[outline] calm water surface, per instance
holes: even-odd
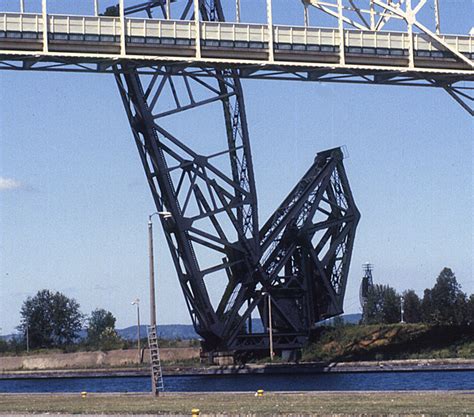
[[[169,376],[164,378],[165,390],[179,392],[188,392],[205,391],[209,392],[240,391],[253,391],[262,388],[268,391],[339,391],[352,390],[356,391],[387,390],[474,390],[474,371],[432,372],[421,372],[356,373],[297,375],[240,375],[218,376]],[[141,392],[149,390],[150,378],[146,377],[103,377],[99,378],[81,378],[5,380],[0,380],[0,392],[78,392],[82,391],[95,392]]]

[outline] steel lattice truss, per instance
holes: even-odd
[[[204,339],[203,346],[206,351],[230,351],[236,354],[268,348],[268,334],[255,334],[251,332],[252,313],[259,314],[265,326],[269,326],[263,294],[271,294],[276,350],[301,348],[315,322],[341,313],[355,230],[359,218],[342,163],[343,155],[339,148],[318,154],[313,165],[261,229],[258,224],[257,200],[243,94],[238,74],[233,70],[208,69],[203,78],[178,67],[166,67],[148,75],[140,74],[133,65],[115,67],[116,79],[157,208],[171,212],[173,217],[161,219],[182,289],[196,330]],[[222,103],[226,136],[222,149],[206,154],[198,153],[164,127],[165,118],[216,102]],[[211,6],[202,2],[200,12],[204,19],[224,19],[218,1]],[[218,302],[210,298],[209,287],[217,280],[227,283]],[[170,98],[164,111],[162,102],[167,91]],[[184,10],[192,14],[192,7]]]
[[[463,54],[447,43],[441,33],[441,29],[439,5],[439,0],[433,0],[433,9],[435,26],[433,31],[417,17],[429,6],[429,0],[301,0],[305,6],[305,22],[309,25],[308,7],[314,7],[319,11],[337,19],[340,28],[350,27],[365,31],[371,31],[375,34],[381,30],[385,30],[392,25],[395,29],[406,31],[411,39],[408,52],[409,66],[413,68],[416,66],[413,39],[413,35],[416,31],[436,43],[442,50],[451,55],[454,60],[465,63],[467,68],[474,69],[474,61]],[[474,115],[474,95],[471,87],[462,86],[454,76],[451,80],[441,77],[428,77],[423,77],[428,85],[442,88],[464,108],[470,115]],[[379,74],[383,81],[388,81],[392,78],[397,79],[402,85],[405,81],[412,82],[413,78],[400,76],[400,74],[387,74]],[[380,76],[375,75],[374,81]]]

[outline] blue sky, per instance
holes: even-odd
[[[243,81],[244,85],[262,224],[311,163],[317,151],[346,144],[349,156],[345,163],[355,198],[362,215],[357,234],[345,305],[347,312],[359,312],[358,291],[364,261],[375,264],[374,281],[392,285],[399,291],[413,287],[420,295],[425,287],[431,287],[444,265],[453,268],[465,292],[474,293],[473,262],[474,245],[473,120],[442,90],[422,88],[383,87],[291,82]],[[0,76],[0,333],[11,333],[19,321],[19,310],[25,298],[44,288],[61,291],[77,299],[86,314],[96,307],[108,308],[117,318],[117,327],[135,324],[135,310],[130,303],[137,296],[142,299],[143,312],[148,308],[146,217],[155,210],[113,77],[109,75],[14,72],[3,71]],[[158,292],[158,323],[190,323],[187,311],[160,227],[155,227]],[[467,33],[472,25],[472,3],[468,1],[442,2],[445,32]],[[212,137],[216,123],[222,123],[221,115],[198,111],[187,119],[196,139]],[[189,131],[176,126],[176,131],[189,135]]]

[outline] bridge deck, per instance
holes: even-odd
[[[384,32],[345,30],[343,43],[338,29],[294,26],[274,26],[272,35],[268,25],[212,22],[201,22],[197,35],[195,21],[164,20],[125,18],[125,33],[122,37],[122,23],[119,17],[62,15],[48,15],[47,42],[43,42],[44,26],[42,14],[11,13],[0,13],[0,56],[11,55],[43,53],[53,56],[79,56],[89,59],[111,57],[160,60],[178,58],[209,60],[226,63],[268,64],[277,62],[290,65],[318,66],[332,64],[377,66],[404,69],[409,68],[410,37],[407,33],[390,31]],[[415,67],[441,73],[448,72],[473,73],[473,67],[456,57],[442,45],[422,34],[414,34],[413,41]],[[474,59],[474,36],[440,35],[443,41],[468,59]],[[340,45],[344,45],[343,63],[341,61]],[[199,35],[200,51],[195,46]],[[270,41],[273,35],[273,48]]]

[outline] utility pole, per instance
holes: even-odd
[[[158,215],[163,218],[167,219],[172,217],[171,213],[167,211],[159,211],[151,214],[148,218],[148,246],[149,268],[149,277],[150,299],[150,326],[156,326],[156,314],[155,281],[154,258],[153,231],[153,227],[152,218],[154,215]]]
[[[149,276],[150,298],[150,326],[156,326],[156,313],[155,290],[154,265],[154,260],[153,237],[153,232],[152,215],[150,215],[148,222],[148,237],[149,259]]]
[[[158,342],[158,334],[156,322],[155,281],[154,257],[153,234],[153,228],[152,217],[155,215],[159,215],[162,219],[172,218],[171,212],[163,211],[151,213],[148,218],[148,245],[149,267],[150,304],[150,325],[148,329],[148,339],[150,355],[151,372],[152,392],[153,395],[159,395],[159,389],[163,390],[164,388]]]
[[[404,318],[404,298],[401,294],[400,299],[400,323],[405,323]]]
[[[273,361],[274,354],[273,347],[273,338],[272,319],[272,309],[271,296],[269,292],[268,294],[268,303],[269,323],[269,327],[270,355],[270,360]]]
[[[273,361],[274,354],[273,347],[273,338],[272,317],[271,296],[269,292],[265,292],[261,294],[265,296],[267,296],[268,308],[268,322],[269,342],[269,346],[270,360]]]
[[[26,325],[26,348],[28,354],[29,352],[29,320],[27,320]]]

